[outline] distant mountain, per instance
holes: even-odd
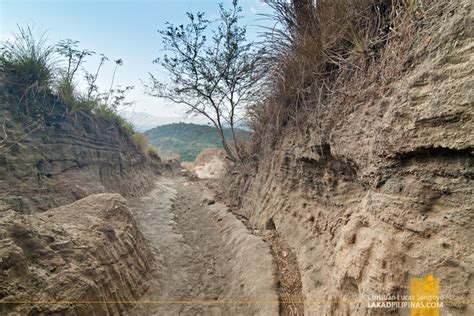
[[[119,114],[130,122],[138,132],[143,132],[157,126],[173,123],[176,123],[182,121],[182,119],[178,117],[159,117],[143,112],[138,112],[124,111]]]
[[[153,128],[145,132],[149,143],[158,148],[162,153],[169,154],[179,154],[182,161],[194,161],[196,157],[204,148],[215,147],[221,148],[222,146],[219,135],[215,128],[210,126],[188,123],[174,123],[172,124],[164,125]],[[244,137],[249,134],[245,130],[237,129],[236,131],[239,135]],[[230,129],[225,129],[225,138],[232,139]]]
[[[156,116],[143,112],[126,111],[122,111],[120,114],[121,116],[131,123],[138,132],[144,132],[155,127],[163,125],[182,122],[183,121],[202,124],[206,122],[204,121],[206,120],[192,117],[186,119],[182,117],[168,117]]]

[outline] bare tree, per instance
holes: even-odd
[[[235,129],[239,114],[254,98],[260,79],[258,68],[261,54],[255,47],[254,43],[246,40],[246,28],[239,25],[241,9],[234,0],[231,9],[227,10],[220,4],[219,19],[213,22],[206,19],[201,11],[197,14],[187,13],[189,24],[176,26],[167,23],[167,27],[159,32],[163,37],[163,43],[168,54],[154,60],[170,75],[167,83],[150,74],[151,85],[147,87],[151,95],[187,106],[189,113],[203,116],[209,120],[217,129],[228,158],[232,161],[236,161],[242,158]],[[230,128],[232,135],[232,143],[226,138],[224,132],[226,126]]]
[[[123,60],[121,59],[116,59],[118,60],[114,60],[115,64],[114,70],[113,73],[109,90],[109,93],[105,102],[106,104],[107,105],[108,105],[110,97],[111,97],[113,91],[113,87],[116,74],[117,69],[118,67],[123,65]]]
[[[86,49],[80,50],[78,47],[79,41],[69,39],[58,42],[56,51],[62,56],[66,58],[67,63],[67,67],[63,73],[64,80],[70,85],[72,86],[75,73],[77,72],[79,68],[84,62],[85,57],[90,56],[95,54],[95,52]]]
[[[104,64],[109,59],[105,56],[106,55],[100,54],[101,58],[95,74],[85,71],[85,78],[88,85],[87,94],[87,100],[90,101],[93,93],[98,91],[98,87],[96,83],[101,69]]]

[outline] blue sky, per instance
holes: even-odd
[[[116,81],[120,86],[134,85],[135,89],[129,96],[136,103],[133,108],[136,112],[146,112],[160,117],[182,116],[183,108],[166,104],[161,100],[146,95],[140,79],[146,80],[149,72],[156,73],[157,67],[151,63],[162,51],[161,39],[156,29],[162,29],[166,21],[176,24],[187,23],[186,12],[204,11],[208,17],[217,17],[219,1],[201,0],[154,0],[138,0],[134,1],[116,0],[49,0],[0,0],[0,39],[8,39],[16,32],[17,26],[33,25],[35,33],[39,35],[45,31],[51,43],[68,38],[80,41],[80,46],[108,56],[110,60],[122,58],[125,64],[118,70]],[[266,23],[259,14],[269,12],[269,8],[259,0],[242,0],[238,2],[243,9],[244,22],[248,27],[248,38],[255,38],[261,29],[257,26]],[[102,89],[106,89],[110,84],[114,64],[110,61],[104,68],[98,83]],[[91,72],[98,66],[99,57],[90,57],[85,68]],[[230,5],[231,0],[225,0],[223,4]]]

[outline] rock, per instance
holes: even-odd
[[[196,157],[195,161],[192,165],[192,169],[195,173],[196,177],[200,179],[216,179],[224,176],[227,169],[227,163],[225,157],[225,152],[223,149],[215,148],[206,148]]]
[[[182,168],[179,172],[179,175],[183,177],[191,177],[192,175],[192,174],[189,170],[183,169]]]
[[[203,204],[206,205],[212,205],[216,203],[214,199],[210,199],[207,198],[203,199]]]

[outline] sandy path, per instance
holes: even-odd
[[[273,261],[266,245],[259,238],[248,233],[241,223],[221,205],[203,205],[202,200],[210,194],[199,183],[189,182],[182,178],[160,178],[155,189],[149,194],[138,201],[133,202],[131,208],[139,225],[145,236],[152,244],[159,259],[159,265],[155,280],[149,280],[151,285],[149,291],[139,300],[154,302],[150,304],[141,304],[128,311],[130,315],[272,315],[278,314],[278,304],[228,304],[229,301],[277,301],[273,268]]]

